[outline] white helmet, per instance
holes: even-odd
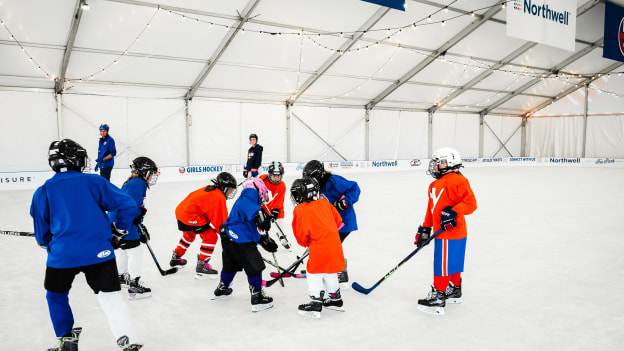
[[[462,167],[462,162],[461,157],[458,151],[452,148],[444,147],[446,148],[441,148],[435,151],[433,154],[429,164],[429,168],[427,174],[429,174],[436,179],[438,179],[442,176],[446,174]],[[447,167],[443,168],[439,168],[442,161],[445,161]],[[436,172],[434,168],[438,164],[438,171]]]

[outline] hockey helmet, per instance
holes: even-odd
[[[235,178],[230,173],[226,172],[221,172],[216,178],[211,180],[216,187],[222,192],[227,199],[233,199],[237,192],[237,186]]]
[[[48,155],[48,161],[51,168],[56,172],[61,172],[69,170],[73,170],[81,172],[90,167],[87,152],[80,144],[70,139],[64,139],[59,141],[55,141],[50,144]]]
[[[453,172],[463,167],[461,157],[458,151],[452,148],[445,147],[439,149],[434,152],[431,159],[429,163],[429,167],[427,173],[436,179],[440,178],[444,175],[448,173]]]
[[[159,175],[158,167],[154,161],[147,157],[142,157],[135,158],[130,166],[132,172],[137,174],[150,186],[155,185],[158,179]]]

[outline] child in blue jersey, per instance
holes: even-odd
[[[59,339],[58,345],[47,351],[78,350],[78,339],[82,328],[73,328],[74,320],[68,297],[69,291],[76,275],[81,272],[85,274],[87,283],[96,294],[119,346],[123,350],[139,350],[143,345],[133,343],[135,338],[127,308],[121,299],[117,270],[113,250],[126,233],[139,209],[132,198],[100,176],[80,173],[88,166],[87,151],[77,143],[69,139],[52,142],[49,149],[49,164],[56,174],[35,191],[33,198],[30,213],[33,218],[36,240],[41,247],[45,248],[48,254],[44,285],[51,319],[56,335]],[[117,220],[112,233],[105,211],[117,211]]]
[[[151,296],[151,289],[145,286],[140,282],[141,270],[141,257],[142,251],[140,247],[140,243],[149,241],[149,234],[142,222],[147,211],[144,205],[144,200],[146,196],[146,192],[150,185],[155,185],[159,175],[157,166],[154,161],[147,157],[139,157],[134,159],[131,165],[131,175],[123,185],[121,190],[125,192],[133,198],[139,208],[127,235],[121,240],[119,249],[115,251],[119,279],[121,286],[128,288],[128,299],[134,299],[143,298]],[[112,210],[109,214],[110,223],[117,222],[117,212]]]
[[[224,297],[232,293],[230,285],[238,271],[244,270],[247,276],[250,287],[252,312],[256,312],[266,309],[271,308],[273,299],[265,294],[262,288],[262,272],[266,267],[257,248],[258,243],[267,251],[273,253],[277,251],[277,244],[266,233],[270,228],[271,224],[270,217],[261,207],[268,197],[268,189],[262,180],[258,178],[252,178],[247,181],[243,190],[231,210],[226,222],[220,228],[223,268],[221,274],[221,280],[214,294],[213,299]],[[264,231],[264,235],[259,234],[259,230]]]
[[[320,186],[320,194],[326,198],[338,211],[343,221],[344,226],[340,230],[339,235],[342,243],[350,233],[358,229],[356,217],[353,205],[359,200],[360,192],[360,188],[356,182],[348,180],[341,176],[325,171],[323,163],[317,160],[311,160],[305,166],[303,170],[303,177],[308,177],[316,179]],[[348,275],[346,267],[347,261],[345,257],[345,270],[338,273],[339,281],[343,289],[348,288]]]

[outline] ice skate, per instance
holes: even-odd
[[[204,260],[199,260],[199,254],[198,256],[198,260],[196,268],[196,272],[195,279],[201,279],[199,280],[207,279],[211,279],[213,280],[218,278],[218,271],[213,269],[211,265],[208,263],[210,259],[211,258],[207,258]]]
[[[81,326],[71,330],[71,335],[60,338],[56,347],[50,348],[46,351],[78,351],[78,346],[79,336],[82,330]]]
[[[183,259],[182,256],[178,256],[176,252],[174,251],[171,258],[170,262],[170,266],[173,267],[183,268],[187,263],[187,260]]]
[[[143,346],[144,345],[138,344],[131,344],[129,343],[129,339],[128,337],[124,335],[124,336],[120,337],[117,341],[118,346],[124,351],[136,351],[140,350]]]
[[[232,294],[233,289],[229,287],[231,286],[226,286],[224,282],[220,281],[217,287],[214,292],[214,296],[210,300],[215,300],[227,297],[228,296]]]
[[[131,300],[145,298],[152,296],[151,289],[142,285],[140,282],[140,277],[138,277],[129,281],[128,294],[128,298]]]
[[[130,279],[128,274],[127,272],[118,276],[121,288],[127,288],[129,287]]]
[[[453,283],[449,282],[449,286],[447,288],[445,292],[446,299],[446,303],[453,304],[460,304],[462,303],[461,296],[462,298],[461,283],[461,279],[460,281],[460,285],[456,286]]]
[[[298,306],[298,313],[303,316],[313,318],[320,318],[323,305],[323,293],[322,291],[319,297],[310,296],[311,300],[308,304],[302,304]]]
[[[250,287],[252,311],[253,312],[257,312],[268,309],[273,307],[272,303],[273,299],[265,294],[264,288],[256,292],[252,286]]]
[[[338,280],[340,284],[340,289],[345,290],[349,289],[348,279],[347,264],[347,260],[345,257],[345,269],[342,271],[337,273],[338,277]]]
[[[432,289],[429,293],[426,299],[419,299],[417,309],[423,312],[434,315],[444,315],[445,313],[444,306],[445,308],[445,293],[441,291],[436,290],[434,286],[432,286]]]
[[[338,290],[334,293],[328,293],[327,297],[323,300],[323,307],[327,309],[344,312],[345,310],[343,306],[343,301],[341,298],[340,290]]]

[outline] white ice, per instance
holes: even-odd
[[[476,194],[479,209],[467,218],[469,231],[463,287],[464,296],[462,305],[448,305],[444,316],[428,316],[416,310],[417,299],[425,296],[432,281],[433,247],[423,249],[367,297],[350,289],[343,292],[346,312],[323,311],[320,321],[298,316],[297,305],[308,301],[305,279],[287,278],[283,289],[278,283],[266,290],[274,299],[274,308],[258,313],[250,312],[250,298],[244,273],[236,276],[233,296],[217,301],[209,300],[218,282],[193,280],[198,241],[185,254],[191,266],[167,278],[159,275],[146,248],[143,258],[143,279],[154,290],[151,298],[127,302],[146,350],[376,350],[387,347],[397,350],[615,350],[624,348],[624,301],[619,294],[624,290],[624,169],[526,167],[522,168],[473,168],[464,170]],[[362,189],[360,201],[355,205],[360,229],[345,241],[344,249],[349,262],[350,280],[370,287],[412,250],[415,230],[422,221],[427,201],[427,187],[432,179],[419,170],[387,173],[353,173],[346,176],[357,181]],[[54,334],[48,314],[43,285],[46,254],[30,237],[0,237],[0,317],[0,350],[44,350],[54,344]],[[180,200],[205,182],[159,183],[148,192],[146,224],[152,235],[152,243],[161,264],[167,265],[170,254],[180,237],[173,211]],[[77,326],[84,327],[79,348],[89,351],[118,349],[95,297],[80,274],[69,295]],[[0,193],[0,229],[30,231],[33,225],[28,214],[33,190]],[[284,251],[277,256],[284,267],[294,258]],[[217,269],[221,268],[220,244],[212,262]],[[292,205],[286,200],[287,224],[291,219]],[[285,180],[288,187],[296,175],[288,175]]]

